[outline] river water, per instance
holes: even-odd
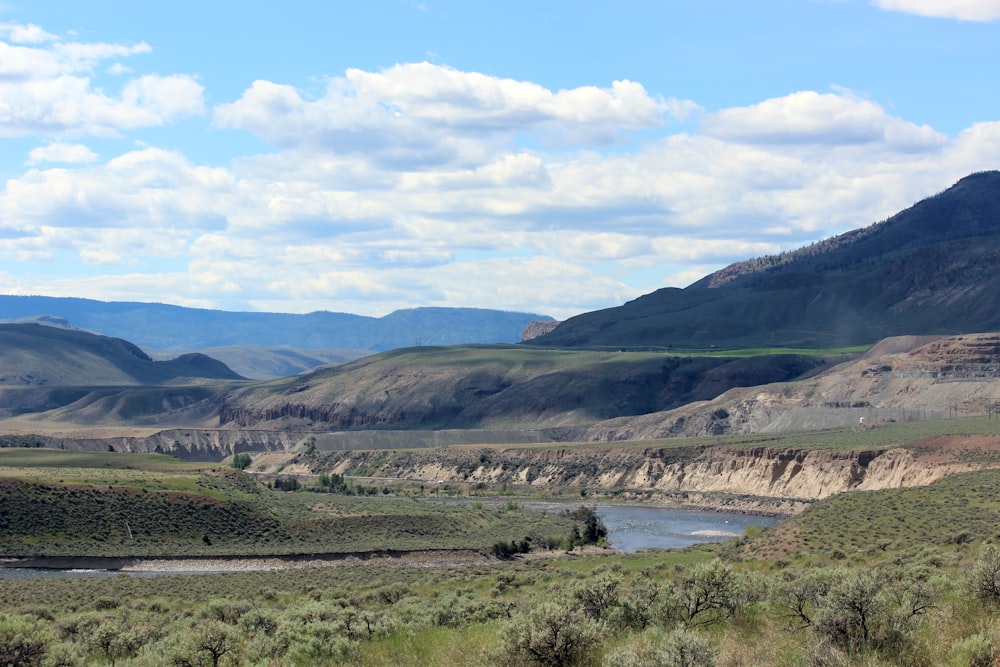
[[[596,510],[608,529],[608,538],[614,548],[625,553],[655,549],[666,549],[681,548],[700,543],[725,541],[741,536],[749,525],[768,526],[776,524],[779,518],[725,512],[670,508],[636,505],[597,505]]]
[[[717,511],[682,509],[656,506],[619,504],[599,504],[594,507],[608,530],[608,538],[613,548],[626,553],[648,550],[681,548],[700,543],[725,541],[741,536],[749,525],[770,526],[778,522],[778,518]],[[178,574],[178,572],[154,572],[150,571],[121,573],[115,570],[77,569],[0,568],[0,579],[33,578],[74,578],[128,576],[156,576],[164,574]],[[560,503],[534,503],[528,500],[521,505],[552,511],[560,511],[580,506]]]

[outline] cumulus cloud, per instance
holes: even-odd
[[[480,160],[492,142],[507,142],[516,133],[542,132],[550,140],[558,136],[572,137],[577,142],[599,145],[618,140],[624,132],[661,126],[670,118],[682,118],[697,108],[692,102],[652,98],[640,84],[628,81],[614,81],[610,88],[584,87],[553,92],[537,84],[463,71],[424,62],[397,66],[378,72],[349,69],[345,76],[331,80],[322,99],[306,100],[295,87],[258,80],[236,102],[215,108],[215,121],[221,127],[247,129],[274,145],[287,148],[375,154],[380,161],[399,165],[465,163]]]
[[[12,23],[0,23],[0,36],[5,37],[14,43],[38,43],[52,41],[56,41],[58,37],[46,32],[40,27],[34,24],[29,24],[25,25]]]
[[[85,145],[79,144],[54,143],[31,150],[27,161],[27,165],[36,165],[49,162],[84,164],[94,162],[98,159],[98,155]]]
[[[1000,19],[1000,0],[873,0],[874,4],[883,9],[916,14],[930,17],[949,18],[970,21],[990,22]]]
[[[0,41],[0,137],[93,135],[100,136],[116,136],[129,129],[161,125],[182,117],[204,113],[203,88],[193,77],[185,75],[146,75],[126,82],[119,96],[110,95],[95,84],[95,70],[100,63],[150,52],[149,44],[121,44],[65,42],[33,25],[3,24],[0,33],[8,41]]]
[[[888,115],[882,107],[876,103],[847,94],[823,94],[812,91],[801,91],[784,97],[769,99],[751,106],[727,109],[708,115],[702,122],[703,133],[730,141],[770,144],[810,144],[845,145],[887,142],[902,150],[936,149],[945,143],[946,136],[925,125],[920,126]]]
[[[179,304],[300,311],[324,308],[371,314],[417,305],[477,305],[565,316],[621,302],[665,285],[683,286],[729,262],[788,249],[883,218],[975,170],[993,168],[1000,149],[1000,122],[974,125],[953,138],[889,113],[878,104],[845,91],[804,91],[707,114],[691,103],[657,98],[635,82],[557,91],[535,84],[420,63],[374,72],[352,70],[330,81],[318,99],[280,82],[257,81],[236,100],[213,110],[216,126],[251,130],[276,150],[238,158],[226,167],[203,167],[178,152],[152,148],[132,149],[101,162],[84,144],[56,141],[31,151],[26,172],[8,180],[0,195],[0,260],[43,261],[70,256],[89,266],[138,266],[149,275],[123,279],[113,271],[71,284],[56,278],[32,286],[34,292],[118,299],[161,300],[165,288]],[[114,98],[96,91],[92,74],[112,56],[71,58],[75,71],[54,56],[57,39],[33,32],[54,64],[44,81],[22,66],[27,82],[71,91],[77,110],[58,123],[57,94],[35,96],[40,102],[34,124],[57,138],[69,132],[117,131],[200,112],[201,90],[196,81],[184,76],[141,76],[125,80]],[[670,122],[697,110],[699,120],[686,132],[670,132]],[[604,150],[604,142],[625,140],[640,130],[643,142]],[[564,142],[554,151],[542,140],[552,135]],[[89,117],[79,109],[88,96],[94,110]]]

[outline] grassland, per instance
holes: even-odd
[[[488,549],[495,543],[532,539],[537,543],[551,539],[556,542],[574,531],[575,522],[567,517],[531,512],[514,506],[495,509],[440,504],[418,494],[403,497],[377,491],[376,495],[346,497],[324,493],[277,491],[243,472],[224,467],[184,463],[167,456],[0,449],[0,556],[103,556],[128,557],[353,553],[381,550]]]
[[[19,640],[36,639],[50,664],[150,667],[154,665],[425,665],[456,666],[567,665],[620,667],[645,665],[736,666],[899,665],[991,665],[1000,647],[1000,605],[980,588],[978,577],[996,554],[1000,472],[986,471],[956,477],[922,489],[850,494],[824,501],[794,520],[770,529],[751,529],[742,538],[725,544],[667,552],[595,555],[453,568],[396,568],[374,565],[209,575],[6,581],[0,589],[0,648],[12,641],[3,628],[20,630]],[[762,550],[780,540],[788,547],[777,557]],[[808,541],[785,539],[791,534],[811,536]],[[860,514],[854,526],[845,514]]]
[[[624,554],[609,551],[458,567],[389,567],[377,564],[180,576],[8,580],[0,588],[0,651],[36,647],[38,660],[11,664],[146,667],[165,665],[354,665],[509,666],[540,665],[631,667],[650,665],[797,667],[990,666],[1000,657],[1000,590],[990,589],[1000,578],[1000,470],[983,470],[950,477],[927,487],[844,494],[819,501],[802,514],[768,529],[752,528],[737,541],[676,551]],[[98,510],[98,497],[117,513],[136,506],[149,511],[170,499],[199,519],[184,530],[167,531],[161,543],[198,553],[227,553],[264,539],[241,531],[250,521],[289,533],[278,542],[287,554],[307,545],[376,544],[381,535],[397,544],[447,544],[447,529],[459,532],[462,548],[568,525],[544,527],[513,502],[494,510],[429,502],[425,498],[388,495],[338,497],[304,491],[279,493],[238,470],[175,461],[169,457],[0,449],[0,478],[5,489],[0,522],[9,520],[18,492],[41,508],[49,500],[71,498],[85,508],[73,521]],[[774,438],[708,438],[702,444],[884,448],[938,435],[996,435],[995,420],[971,418],[938,423],[903,423],[866,431],[791,435]],[[203,530],[222,515],[239,539],[203,542]],[[88,546],[106,553],[133,548],[112,533]],[[40,524],[59,520],[47,510],[35,509]]]

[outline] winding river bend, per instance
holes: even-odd
[[[723,541],[739,537],[749,525],[769,526],[779,522],[779,518],[715,511],[683,509],[623,504],[599,505],[595,509],[607,527],[612,547],[626,553],[648,550],[681,548],[700,543]],[[175,569],[141,571],[110,569],[100,567],[70,568],[57,566],[45,568],[20,568],[0,567],[0,579],[31,578],[43,577],[54,578],[76,578],[122,576],[150,576],[193,573]],[[544,509],[553,510],[554,504],[545,502]],[[559,503],[559,508],[572,509],[572,505]],[[238,569],[255,569],[244,566]],[[534,505],[529,501],[524,505]]]

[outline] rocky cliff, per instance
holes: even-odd
[[[257,457],[252,468],[258,472],[312,475],[323,473],[371,477],[383,480],[405,480],[427,484],[510,485],[534,490],[579,489],[585,493],[677,501],[706,506],[789,514],[804,508],[809,502],[842,492],[926,485],[951,474],[979,468],[980,464],[964,462],[958,454],[941,457],[941,452],[955,450],[953,441],[947,446],[900,448],[885,450],[836,451],[758,447],[646,448],[639,447],[563,448],[502,448],[451,447],[432,450],[382,452],[361,451],[296,454],[288,452]],[[1000,450],[1000,436],[975,445]]]

